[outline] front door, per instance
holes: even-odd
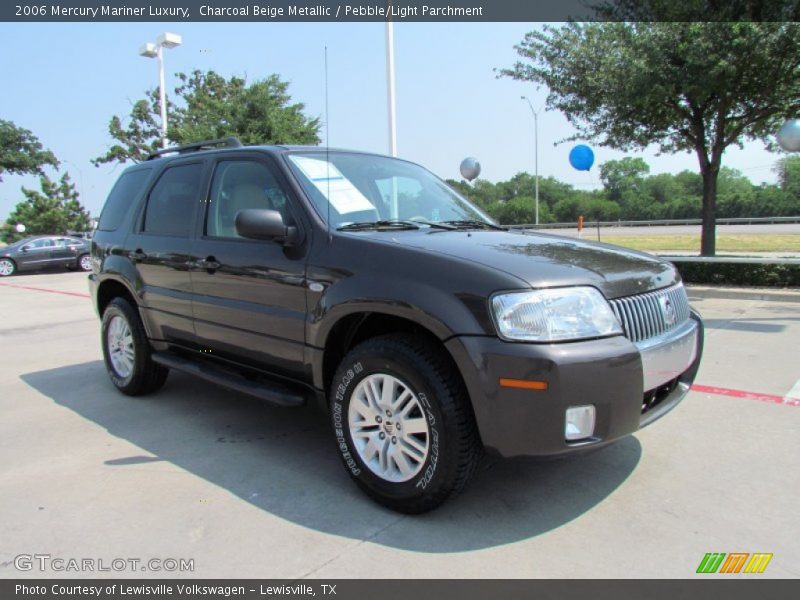
[[[54,245],[53,239],[47,238],[40,238],[30,242],[24,246],[22,252],[15,259],[20,268],[27,269],[33,269],[44,268],[52,264],[52,252]]]
[[[195,265],[192,275],[194,316],[198,343],[211,354],[291,376],[301,377],[303,372],[303,351],[306,309],[305,286],[305,263],[307,240],[295,247],[286,247],[275,242],[244,239],[236,233],[234,221],[237,211],[249,208],[275,209],[281,212],[286,223],[299,226],[297,208],[280,173],[264,158],[245,154],[217,160],[201,230],[193,249]]]

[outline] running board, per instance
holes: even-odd
[[[212,383],[250,395],[275,405],[286,407],[298,407],[304,405],[306,400],[304,396],[279,383],[271,381],[252,381],[222,368],[217,367],[209,363],[193,361],[169,352],[157,352],[151,354],[152,360],[160,365],[196,376]]]

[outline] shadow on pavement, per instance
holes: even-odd
[[[595,453],[564,460],[550,461],[486,459],[466,493],[430,514],[412,517],[400,515],[376,506],[351,483],[339,460],[325,415],[313,408],[278,409],[179,373],[172,373],[164,389],[151,397],[128,398],[112,388],[101,360],[22,375],[23,381],[54,401],[143,450],[128,457],[108,456],[98,461],[97,468],[119,469],[155,461],[167,461],[228,491],[264,511],[310,529],[416,552],[456,552],[485,548],[530,538],[564,525],[599,504],[624,482],[640,461],[641,445],[632,436]]]

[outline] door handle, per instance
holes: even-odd
[[[142,261],[147,258],[147,255],[140,249],[138,249],[134,251],[129,253],[129,258],[134,261],[139,262],[137,261]]]
[[[198,260],[195,264],[199,268],[204,269],[211,272],[219,269],[222,265],[212,256],[206,257],[208,258]]]

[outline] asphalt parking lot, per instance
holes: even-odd
[[[100,359],[99,324],[88,298],[85,274],[56,272],[13,277],[0,281],[0,546],[0,577],[84,576],[88,573],[17,571],[13,559],[20,554],[44,554],[64,558],[194,559],[194,572],[151,572],[91,573],[87,575],[299,578],[570,577],[692,577],[706,552],[763,552],[775,554],[764,575],[727,575],[723,577],[800,577],[800,359],[800,291],[769,292],[690,288],[690,299],[707,320],[706,352],[695,390],[676,410],[651,427],[591,455],[557,461],[487,459],[468,492],[433,513],[416,517],[398,515],[374,505],[353,486],[339,463],[325,417],[313,409],[291,410],[275,408],[174,372],[162,392],[133,400],[114,391]]]

